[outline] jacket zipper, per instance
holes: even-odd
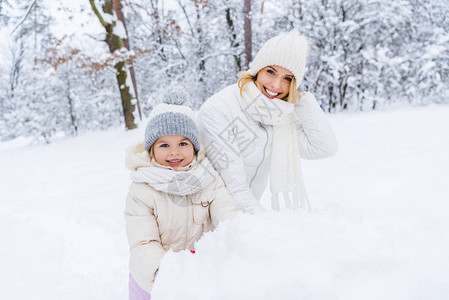
[[[171,227],[169,240],[169,244],[171,247],[172,243],[172,239],[173,233],[175,229],[174,221],[175,211],[176,208],[174,204],[172,202],[171,204]]]
[[[256,170],[253,177],[250,181],[249,187],[251,188],[254,180],[258,172],[260,167],[263,163],[265,159],[266,155],[266,150],[268,143],[269,137],[267,129],[264,126],[260,125],[264,130],[266,134],[266,142],[264,147],[263,156],[262,160],[256,169]]]
[[[186,225],[186,236],[184,244],[184,249],[187,249],[187,242],[189,235],[189,221],[190,215],[188,214]],[[192,210],[190,211],[191,213],[192,218],[194,217],[193,214],[193,200],[192,202],[191,196],[186,195],[186,200],[188,207],[188,211],[190,207]],[[188,250],[190,250],[189,248]]]

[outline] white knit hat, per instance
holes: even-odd
[[[200,151],[199,132],[194,120],[194,114],[191,108],[186,105],[188,96],[186,94],[179,91],[172,91],[171,93],[167,93],[163,98],[162,103],[158,105],[151,111],[145,133],[144,148],[148,151],[154,142],[160,137],[166,135],[183,135],[191,141],[196,151]]]
[[[255,76],[262,68],[272,65],[277,65],[287,69],[294,74],[296,82],[296,87],[298,88],[302,82],[305,70],[306,58],[309,50],[306,37],[299,35],[296,32],[292,31],[287,33],[282,33],[268,40],[258,52],[248,71],[251,75]]]

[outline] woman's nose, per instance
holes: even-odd
[[[281,82],[279,78],[276,78],[272,80],[271,85],[274,91],[276,91],[280,88],[281,84]]]

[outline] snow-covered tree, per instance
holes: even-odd
[[[46,69],[40,58],[44,55],[47,46],[52,37],[49,28],[52,21],[45,12],[46,8],[42,2],[33,1],[25,5],[21,4],[11,8],[21,12],[18,16],[11,17],[10,21],[14,23],[13,34],[13,44],[10,50],[11,57],[8,99],[5,101],[9,111],[3,116],[13,136],[31,136],[48,143],[56,132],[65,131],[65,117],[58,101],[59,96],[58,87],[52,79],[54,74]]]
[[[429,99],[429,90],[439,90],[434,85],[441,77],[435,67],[443,65],[430,62],[443,53],[445,40],[439,27],[444,25],[429,24],[428,19],[418,8],[423,6],[418,2],[408,1],[393,2],[380,0],[346,1],[335,0],[331,1],[314,0],[298,4],[296,8],[301,11],[300,17],[289,18],[289,23],[310,38],[312,48],[305,80],[305,86],[316,94],[320,100],[322,107],[329,111],[338,111],[346,109],[364,109],[405,101],[422,104],[424,98]],[[440,96],[444,91],[439,89]]]
[[[136,89],[130,73],[131,71],[127,63],[127,59],[126,55],[129,49],[125,46],[129,45],[125,21],[122,11],[122,4],[120,0],[105,0],[101,1],[89,0],[89,1],[94,12],[100,22],[106,31],[105,41],[109,48],[110,53],[115,56],[114,67],[116,71],[116,76],[122,102],[123,112],[126,129],[133,129],[137,127],[135,120],[136,107],[138,107],[137,99],[135,95]]]
[[[50,13],[59,4],[58,9],[66,10],[67,2],[46,0],[24,1],[0,0],[0,34],[11,37],[0,50],[0,130],[1,140],[22,136],[32,136],[39,140],[49,142],[54,136],[75,134],[87,130],[105,129],[122,123],[124,90],[133,98],[139,95],[142,111],[145,117],[163,95],[173,89],[185,89],[190,95],[193,108],[197,108],[210,96],[227,85],[235,83],[239,72],[248,68],[246,57],[254,57],[265,41],[283,31],[295,30],[308,37],[311,47],[303,88],[314,93],[323,109],[330,112],[375,109],[388,105],[419,104],[449,101],[449,7],[445,0],[402,0],[398,2],[383,0],[292,0],[288,1],[194,0],[91,0],[97,10],[97,16],[90,7],[73,10],[66,18],[70,20],[80,14],[89,19],[74,33],[56,34],[54,22]],[[124,84],[110,85],[117,80],[117,74],[131,75],[133,65],[138,89],[133,89],[132,80],[126,80]],[[105,35],[110,42],[116,38],[120,45],[113,51],[104,44]],[[245,36],[245,22],[251,25],[251,35]],[[86,32],[97,24],[99,33]],[[106,28],[99,26],[98,14]],[[136,110],[130,106],[128,112]]]

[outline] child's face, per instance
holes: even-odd
[[[166,135],[158,138],[153,145],[155,159],[160,165],[169,166],[173,168],[176,171],[178,168],[187,166],[192,162],[194,155],[194,149],[193,145],[190,140],[185,137],[181,135]]]

